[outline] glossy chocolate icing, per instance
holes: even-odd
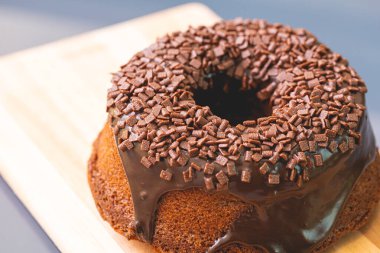
[[[248,167],[253,168],[252,183],[242,183],[239,177],[232,177],[225,193],[234,195],[242,200],[253,204],[254,208],[238,218],[223,237],[216,240],[214,244],[209,248],[208,252],[214,252],[232,243],[239,243],[259,247],[269,252],[309,252],[329,235],[355,183],[367,166],[374,160],[376,152],[375,139],[366,113],[364,113],[360,122],[361,143],[352,150],[343,154],[339,152],[332,154],[327,149],[319,150],[325,158],[323,167],[312,169],[310,176],[310,182],[299,187],[293,182],[283,182],[278,185],[269,185],[267,181],[259,175],[259,171],[255,164],[239,161],[236,166],[239,172]],[[144,155],[138,144],[134,149],[126,152],[118,150],[127,176],[132,195],[135,213],[135,228],[137,236],[144,241],[151,242],[154,232],[155,213],[160,199],[168,191],[183,190],[195,187],[204,187],[203,171],[197,172],[192,182],[184,182],[182,173],[188,167],[179,167],[171,170],[175,180],[167,181],[160,179],[159,175],[162,169],[170,167],[165,160],[148,169],[139,162]],[[202,167],[206,161],[198,158],[191,158]],[[286,173],[286,169],[280,162],[277,169],[281,173]],[[115,138],[118,145],[119,138]],[[346,138],[344,135],[337,138]]]

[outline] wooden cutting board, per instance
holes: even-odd
[[[92,143],[106,119],[105,106],[106,91],[110,84],[110,72],[115,71],[135,53],[152,43],[159,36],[171,31],[185,29],[190,25],[208,25],[218,20],[218,16],[201,4],[187,4],[178,7],[81,35],[6,56],[0,57],[0,172],[10,186],[62,252],[152,252],[150,246],[137,242],[131,242],[114,232],[107,223],[100,218],[91,196],[86,179],[86,165],[90,152]],[[380,209],[368,227],[345,238],[333,248],[331,252],[380,252]]]

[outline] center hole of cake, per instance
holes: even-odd
[[[270,116],[272,112],[272,109],[269,103],[269,99],[264,101],[259,100],[256,94],[258,89],[244,90],[241,89],[241,80],[235,79],[223,74],[217,74],[212,77],[213,86],[205,90],[200,88],[193,91],[194,93],[194,98],[197,104],[203,106],[209,106],[214,115],[216,115],[229,121],[234,126],[247,120],[255,120],[262,117]]]

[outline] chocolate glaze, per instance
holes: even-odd
[[[324,166],[311,171],[310,182],[299,188],[294,182],[283,182],[278,185],[269,185],[265,179],[260,176],[257,168],[253,168],[252,182],[248,184],[241,182],[239,177],[231,177],[227,194],[232,194],[244,201],[251,203],[256,207],[241,215],[231,226],[225,235],[215,241],[214,245],[209,248],[208,252],[214,252],[232,243],[239,243],[262,248],[269,252],[309,252],[329,235],[356,181],[368,165],[374,160],[376,152],[375,139],[366,113],[361,117],[360,128],[362,139],[361,144],[354,149],[343,154],[338,152],[333,154],[326,150],[319,150],[324,156]],[[133,150],[125,152],[118,150],[127,176],[133,200],[135,215],[135,228],[137,236],[144,241],[151,242],[154,232],[155,213],[160,199],[168,191],[183,190],[195,187],[204,187],[203,172],[197,172],[192,182],[185,183],[181,173],[188,168],[182,167],[170,169],[175,180],[167,181],[160,179],[159,175],[162,169],[169,167],[166,161],[161,161],[148,170],[139,162],[146,152],[140,151],[139,144]],[[239,171],[256,165],[239,161],[236,166]],[[203,166],[206,161],[198,158],[192,158],[190,162],[194,161]],[[286,169],[280,163],[277,169],[282,173],[286,173]],[[119,138],[115,138],[118,145]],[[345,138],[344,135],[337,138]]]

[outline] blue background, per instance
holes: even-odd
[[[202,1],[223,18],[230,19],[239,16],[246,18],[263,18],[273,22],[280,22],[296,27],[303,27],[308,29],[333,50],[343,55],[358,72],[366,82],[369,89],[367,96],[367,105],[369,109],[371,121],[377,137],[380,137],[380,96],[377,94],[380,90],[379,84],[380,62],[380,0],[338,0],[334,1],[322,0],[315,1],[301,0],[274,1],[270,0],[250,0],[218,1]],[[0,55],[9,53],[51,41],[116,23],[187,2],[178,0],[168,1],[78,0],[0,0]],[[0,252],[57,252],[58,250],[14,195],[4,181],[0,177]]]

